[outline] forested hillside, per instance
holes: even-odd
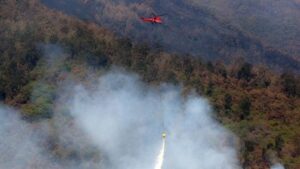
[[[253,64],[264,64],[277,71],[285,71],[290,70],[298,72],[300,63],[299,56],[300,33],[298,28],[300,24],[297,18],[299,15],[299,11],[298,7],[293,0],[283,0],[275,1],[271,0],[257,1],[253,0],[250,2],[244,0],[232,1],[215,0],[217,1],[183,0],[172,1],[166,0],[118,0],[114,1],[108,0],[42,0],[42,2],[50,8],[56,9],[72,16],[75,16],[81,19],[99,24],[117,33],[128,37],[136,42],[145,42],[154,46],[160,45],[170,52],[177,52],[193,54],[195,58],[196,56],[209,61],[221,60],[229,63],[236,58],[240,57]],[[150,25],[142,23],[139,18],[150,16],[152,12],[160,14],[167,14],[163,18],[164,24],[160,25]]]
[[[239,27],[243,30],[259,38],[266,43],[277,49],[282,50],[290,54],[299,60],[299,46],[300,42],[299,35],[300,33],[298,28],[300,25],[300,21],[297,19],[300,14],[300,6],[299,1],[295,0],[277,0],[279,1],[265,0],[261,1],[257,0],[245,1],[247,0],[240,0],[236,1],[232,0],[221,0],[209,1],[187,0],[192,4],[208,8],[215,13],[217,17],[228,21]]]
[[[278,74],[263,66],[253,65],[242,59],[236,59],[231,65],[226,65],[221,61],[206,62],[199,57],[195,58],[188,55],[166,53],[161,47],[150,47],[146,44],[135,43],[126,38],[118,37],[110,31],[98,25],[72,17],[46,7],[37,0],[20,1],[16,0],[2,0],[0,5],[0,100],[4,103],[19,108],[23,112],[22,116],[27,120],[33,123],[44,119],[51,118],[53,114],[53,104],[56,100],[56,90],[59,86],[61,81],[65,79],[65,74],[74,74],[77,80],[84,81],[90,71],[101,72],[109,69],[115,65],[137,73],[149,84],[154,85],[164,82],[183,85],[186,93],[194,90],[199,94],[208,98],[214,106],[215,118],[240,137],[240,159],[244,168],[269,168],[270,161],[277,156],[288,169],[295,169],[300,168],[300,80],[299,75],[288,72]],[[60,46],[67,57],[60,63],[58,68],[47,67],[45,63],[45,46],[50,46],[50,52],[56,51],[51,46]],[[40,86],[43,95],[34,95],[36,99],[32,99],[33,86]],[[59,60],[61,56],[52,56]],[[44,85],[40,85],[41,79]]]

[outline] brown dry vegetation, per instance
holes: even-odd
[[[198,93],[207,97],[214,106],[216,118],[241,138],[240,157],[243,167],[252,169],[267,168],[274,157],[278,156],[288,169],[295,169],[300,168],[300,95],[299,76],[291,73],[285,73],[281,75],[276,74],[262,66],[253,67],[252,65],[238,59],[235,64],[226,66],[221,62],[207,63],[198,58],[177,55],[166,53],[159,48],[151,49],[145,44],[133,44],[130,40],[117,37],[109,31],[94,24],[81,21],[56,11],[51,10],[40,4],[38,0],[19,1],[13,0],[0,1],[0,43],[0,98],[6,103],[21,108],[24,112],[23,116],[28,119],[35,120],[43,118],[51,118],[51,106],[55,99],[55,89],[66,72],[76,73],[79,79],[83,79],[88,71],[85,65],[96,70],[106,70],[112,65],[121,66],[142,76],[143,80],[153,85],[163,82],[178,83],[182,84],[187,92],[194,90]],[[45,77],[45,68],[42,62],[42,53],[36,46],[41,43],[46,44],[60,44],[70,56],[63,65],[63,70],[57,70],[49,77]],[[38,103],[29,99],[33,83],[43,78],[48,82],[43,88],[44,92],[49,94],[46,98],[40,99]]]

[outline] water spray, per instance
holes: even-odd
[[[162,169],[164,160],[165,148],[166,133],[164,133],[166,132],[162,133],[162,145],[156,160],[156,163],[154,169]]]

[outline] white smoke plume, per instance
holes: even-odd
[[[285,169],[283,165],[278,163],[274,165],[270,168],[273,169]]]
[[[54,116],[53,120],[31,123],[29,123],[21,119],[19,115],[21,113],[0,104],[0,169],[89,169],[100,168],[100,161],[96,161],[90,158],[76,158],[76,154],[80,153],[83,156],[94,155],[93,151],[99,151],[96,149],[91,151],[90,145],[84,137],[85,135],[75,126],[70,127],[70,122],[67,122],[65,117]],[[49,140],[50,136],[56,140],[55,142],[50,144],[51,140]],[[50,150],[52,146],[60,146],[55,150]],[[67,158],[72,156],[72,159]],[[61,151],[60,153],[54,151]],[[60,154],[59,156],[54,154]]]
[[[75,118],[76,124],[82,127],[104,155],[107,160],[104,168],[109,169],[153,169],[155,161],[161,145],[161,135],[164,130],[167,133],[165,159],[163,168],[182,169],[197,169],[200,167],[203,169],[231,169],[240,168],[238,162],[234,146],[234,136],[232,135],[211,118],[211,108],[206,100],[196,95],[182,96],[180,88],[167,85],[163,85],[159,87],[149,87],[142,83],[136,75],[121,73],[121,71],[113,71],[101,77],[98,83],[94,89],[87,89],[80,85],[75,89],[73,99],[71,103],[70,110]]]
[[[235,138],[231,133],[219,125],[211,116],[211,108],[206,100],[194,94],[183,96],[180,87],[173,86],[164,84],[158,87],[152,87],[145,84],[136,75],[119,71],[111,71],[99,78],[98,82],[88,87],[81,85],[70,89],[63,95],[59,101],[64,101],[56,105],[55,114],[52,119],[31,123],[27,123],[19,117],[17,112],[4,106],[0,106],[0,168],[11,169],[92,169],[96,168],[103,169],[154,169],[157,163],[157,159],[161,152],[161,133],[166,132],[162,165],[162,169],[236,169],[240,168],[235,147]],[[270,169],[284,169],[283,165],[277,164]]]
[[[26,123],[20,119],[15,111],[11,109],[4,107],[6,108],[0,108],[0,154],[1,152],[0,161],[0,169],[32,169],[43,168],[47,169],[56,167],[56,165],[50,161],[38,144],[38,140],[36,139],[38,136],[36,132]]]

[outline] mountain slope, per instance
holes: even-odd
[[[85,20],[91,21],[97,23],[115,31],[123,36],[127,36],[138,42],[146,42],[154,45],[158,44],[163,46],[167,50],[171,52],[189,53],[198,56],[200,55],[208,60],[222,60],[226,62],[231,62],[236,58],[241,57],[250,62],[256,64],[264,64],[268,65],[276,70],[291,70],[299,72],[300,68],[299,52],[298,49],[300,41],[297,30],[297,25],[293,26],[293,20],[289,23],[281,22],[279,16],[271,22],[262,21],[263,16],[269,20],[271,14],[267,15],[263,13],[263,8],[261,13],[256,14],[256,10],[251,13],[252,9],[256,9],[255,2],[250,4],[243,1],[237,1],[241,3],[226,2],[224,5],[229,7],[224,9],[223,13],[218,10],[213,10],[212,7],[219,7],[222,1],[217,1],[211,4],[200,1],[186,1],[178,0],[174,1],[160,0],[143,1],[123,0],[112,1],[104,0],[77,0],[73,1],[69,0],[56,0],[52,1],[46,0],[41,0],[49,7],[60,10]],[[152,12],[169,14],[165,18],[166,25],[156,26],[141,23],[139,16],[147,16]],[[224,15],[227,11],[230,15],[228,16]],[[283,29],[288,33],[281,32]],[[296,14],[290,18],[295,18]],[[284,29],[285,27],[290,28],[292,29]],[[281,24],[280,27],[275,24]],[[215,5],[219,2],[219,6]]]
[[[296,169],[300,167],[299,127],[300,115],[300,94],[299,77],[290,73],[286,73],[279,75],[263,67],[257,67],[245,62],[237,62],[232,65],[226,66],[221,62],[207,63],[198,58],[193,58],[182,55],[176,55],[165,52],[160,49],[152,49],[145,45],[133,44],[129,39],[119,38],[108,30],[93,23],[87,23],[53,10],[49,9],[41,4],[36,0],[19,1],[13,0],[5,0],[0,2],[0,13],[1,19],[0,36],[1,40],[0,47],[0,101],[22,110],[24,119],[34,122],[40,120],[52,118],[53,114],[53,103],[58,101],[55,92],[66,78],[66,74],[72,74],[75,79],[84,83],[86,78],[91,76],[91,72],[98,74],[109,69],[114,66],[120,66],[137,73],[150,85],[155,85],[166,82],[183,85],[185,93],[196,92],[201,95],[207,97],[214,106],[215,118],[240,137],[240,161],[244,168],[268,168],[277,155],[288,169]],[[63,146],[57,145],[54,138],[48,142],[54,142],[53,146],[49,146],[54,156],[61,160],[73,159],[78,160],[81,154],[67,153],[63,152],[73,152]],[[46,51],[41,50],[41,46],[50,46],[49,51],[53,52],[53,56],[58,63],[58,68],[48,67],[45,58]],[[36,84],[43,94],[32,100],[33,91]],[[62,55],[58,54],[53,46],[60,46],[66,58],[61,62]]]
[[[282,50],[287,53],[291,54],[296,59],[299,61],[300,45],[300,30],[298,29],[300,25],[300,21],[298,17],[300,14],[300,6],[299,1],[291,0],[277,0],[279,1],[267,0],[262,1],[256,0],[249,0],[251,1],[241,0],[235,1],[231,0],[227,1],[223,0],[207,1],[187,0],[194,5],[205,7],[211,10],[217,17],[239,26],[242,30],[246,31],[259,38],[266,43],[275,48]]]

